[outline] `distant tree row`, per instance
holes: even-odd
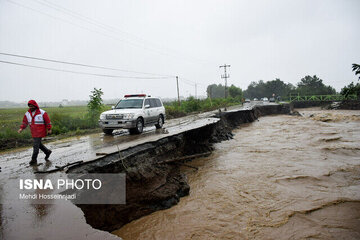
[[[290,83],[286,83],[277,78],[277,79],[270,81],[265,82],[261,80],[258,82],[252,82],[244,92],[244,97],[249,98],[260,98],[264,97],[271,98],[274,94],[276,98],[278,96],[285,97],[291,94],[310,95],[325,95],[336,94],[336,90],[333,87],[325,85],[322,80],[315,75],[313,76],[306,76],[295,86]]]
[[[315,75],[313,76],[306,76],[295,86],[290,83],[286,83],[281,80],[277,78],[277,79],[265,82],[261,80],[257,82],[251,82],[247,89],[243,92],[241,88],[239,88],[233,85],[227,88],[227,96],[229,97],[242,99],[243,97],[252,99],[257,98],[259,99],[265,97],[269,98],[273,96],[278,97],[278,96],[285,97],[289,96],[290,94],[297,95],[297,94],[304,95],[325,95],[336,94],[336,90],[332,87],[324,84],[322,80]],[[218,98],[224,98],[225,94],[225,89],[224,85],[220,84],[212,84],[207,87],[207,96],[213,99]]]
[[[295,86],[290,83],[286,83],[277,78],[273,80],[265,82],[261,80],[257,82],[251,82],[247,89],[244,91],[236,86],[232,85],[227,89],[227,96],[234,98],[257,98],[259,99],[265,97],[269,98],[273,96],[285,98],[289,96],[298,94],[303,96],[316,95],[331,95],[336,94],[336,90],[332,86],[324,84],[322,79],[321,79],[315,75],[311,76],[307,75],[298,82]],[[207,91],[208,97],[213,98],[224,98],[225,94],[225,87],[220,84],[212,84],[207,87]],[[342,87],[340,94],[341,94],[346,96],[356,94],[360,100],[360,83],[353,84],[353,82],[343,88]],[[359,81],[360,79],[360,64],[352,64],[352,69],[355,73],[355,75],[359,75]]]
[[[295,89],[295,88],[292,84],[288,83],[288,84],[285,83],[279,79],[275,79],[275,80],[264,82],[265,81],[261,80],[258,82],[251,82],[247,89],[247,90],[244,91],[244,97],[247,98],[252,98],[250,99],[257,98],[259,99],[265,97],[271,98],[274,93],[276,97],[277,96],[287,96],[291,91]]]
[[[211,99],[220,98],[224,98],[225,96],[225,86],[221,84],[215,85],[217,84],[212,84],[207,87],[207,94]],[[231,87],[227,87],[227,96],[233,98],[242,99],[243,97],[243,93],[242,89],[237,87],[233,85],[229,86]]]

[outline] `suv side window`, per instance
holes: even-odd
[[[162,107],[162,105],[160,99],[155,99],[156,103],[157,103],[157,107]]]
[[[156,103],[155,99],[149,99],[150,101],[150,108],[154,108],[157,107],[157,103]]]
[[[150,99],[146,99],[144,105],[144,106],[149,105],[150,105],[150,109],[151,108]]]

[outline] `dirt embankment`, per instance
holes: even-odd
[[[9,139],[0,139],[0,151],[1,151],[5,150],[19,147],[30,146],[32,144],[33,140],[31,139],[21,139],[11,138]]]
[[[291,103],[291,105],[295,108],[302,108],[319,107],[325,107],[330,105],[334,102],[332,101],[296,101]]]
[[[295,108],[302,108],[317,107],[321,107],[329,109],[330,109],[334,108],[331,106],[335,103],[338,103],[335,108],[337,109],[356,110],[360,110],[360,100],[345,100],[340,102],[332,101],[300,101],[292,102],[291,105]]]
[[[173,160],[181,157],[204,153],[210,154],[213,149],[212,144],[218,142],[232,138],[231,130],[241,124],[254,121],[260,116],[272,114],[286,114],[290,112],[290,105],[268,105],[264,106],[258,106],[250,110],[235,111],[229,112],[220,112],[215,116],[221,119],[216,123],[182,133],[175,136],[166,137],[155,142],[151,142],[136,146],[114,154],[106,156],[100,160],[78,167],[71,169],[71,173],[118,173],[122,172],[126,173],[126,205],[79,205],[85,215],[87,221],[92,227],[103,230],[110,231],[121,228],[122,226],[131,221],[158,210],[169,208],[178,203],[180,198],[189,194],[190,187],[187,183],[186,176],[180,172],[181,162],[163,163],[166,161]]]
[[[360,100],[345,100],[347,101],[342,101],[340,104],[339,109],[354,110],[360,110]]]

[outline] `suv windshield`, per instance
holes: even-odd
[[[136,108],[142,108],[143,104],[143,99],[126,99],[122,100],[117,104],[115,108],[117,109],[121,109]]]

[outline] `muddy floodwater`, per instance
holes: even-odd
[[[212,156],[195,160],[189,164],[198,167],[199,171],[189,168],[184,168],[191,188],[190,195],[181,199],[178,205],[166,210],[160,211],[131,222],[113,233],[125,239],[308,239],[360,239],[360,111],[325,111],[318,109],[300,109],[301,117],[282,115],[261,117],[258,121],[243,125],[233,131],[234,139],[216,144]]]

